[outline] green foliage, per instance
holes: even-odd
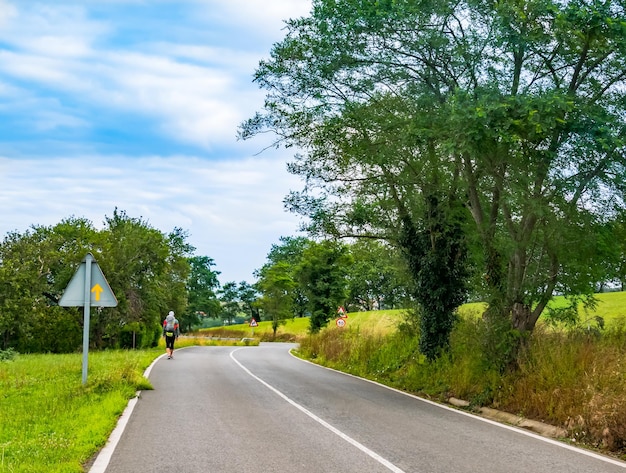
[[[307,315],[307,299],[303,288],[298,284],[296,271],[302,259],[304,250],[311,242],[303,237],[280,237],[280,244],[274,244],[267,256],[267,263],[255,273],[258,278],[257,287],[262,295],[261,304],[268,310],[267,305],[277,304],[278,312],[274,313],[273,308],[269,308],[268,316],[279,325],[285,306],[291,304],[292,317],[302,317]],[[276,296],[280,296],[278,301],[271,301]],[[273,281],[278,283],[278,287],[274,287]]]
[[[605,266],[610,269],[610,276],[609,280],[619,283],[622,291],[626,290],[626,211],[621,211],[615,220],[607,224],[606,235],[608,237],[603,240],[605,244],[613,249],[612,253],[614,257],[606,259]]]
[[[457,318],[455,311],[464,301],[467,296],[468,267],[467,258],[467,247],[461,221],[456,215],[462,215],[462,207],[453,199],[449,202],[442,201],[433,194],[426,198],[426,213],[421,230],[407,217],[404,220],[403,233],[399,243],[405,251],[411,273],[415,282],[415,297],[421,306],[420,319],[420,350],[431,361],[448,347],[449,338]]]
[[[87,253],[91,252],[101,268],[119,302],[116,308],[98,308],[91,311],[90,339],[93,346],[101,348],[117,347],[121,344],[130,346],[127,335],[133,332],[140,337],[140,346],[153,346],[156,341],[155,334],[159,329],[163,314],[172,309],[179,313],[183,312],[187,302],[185,283],[189,270],[187,257],[193,248],[185,242],[186,234],[177,228],[167,236],[140,219],[132,218],[115,209],[112,217],[107,217],[103,230],[95,230],[91,222],[84,219],[71,218],[51,227],[35,226],[23,233],[9,233],[0,246],[0,348],[5,349],[11,347],[21,352],[43,352],[64,353],[76,351],[82,344],[82,308],[61,308],[57,304],[68,283]]]
[[[97,234],[89,222],[83,219],[71,219],[63,221],[54,227],[34,226],[23,234],[12,232],[6,235],[0,247],[0,348],[12,347],[21,352],[41,349],[40,334],[48,339],[44,351],[71,351],[80,345],[80,328],[77,335],[74,331],[81,319],[80,315],[76,312],[67,313],[51,306],[56,305],[62,291],[72,277],[75,267],[73,261],[80,262],[87,252],[90,243],[97,239]],[[68,331],[59,333],[58,329],[65,326]]]
[[[296,276],[306,296],[308,308],[310,314],[310,331],[315,334],[334,316],[338,307],[345,303],[347,285],[346,270],[351,261],[349,254],[345,245],[329,241],[324,241],[320,243],[311,242],[303,252],[301,261],[296,271]]]
[[[582,309],[583,313],[589,314],[589,311],[593,311],[597,308],[598,302],[594,294],[587,296],[573,296],[561,298],[560,303],[550,305],[545,312],[544,319],[548,324],[555,325],[561,324],[572,327],[576,325],[580,320],[580,310]],[[585,321],[589,317],[584,317]]]
[[[93,342],[98,348],[117,344],[120,329],[127,323],[137,322],[143,324],[150,333],[161,325],[164,314],[173,309],[179,315],[184,312],[187,302],[186,298],[185,283],[189,273],[188,257],[193,248],[184,243],[185,233],[176,228],[170,235],[165,235],[140,219],[128,217],[125,212],[115,209],[112,217],[107,217],[103,237],[106,243],[102,250],[102,257],[96,256],[118,300],[118,306],[101,312],[94,318],[93,329]]]
[[[138,322],[133,322],[125,325],[121,330],[119,336],[119,348],[126,349],[141,349],[153,347],[156,347],[162,332],[159,327],[148,327],[142,323]]]
[[[489,360],[489,366],[498,370],[498,372],[503,373],[508,370],[515,370],[520,349],[523,341],[527,338],[527,334],[522,333],[514,328],[508,319],[493,317],[495,318],[485,318],[485,323],[481,325],[481,338],[486,359]]]
[[[221,303],[222,303],[221,315],[223,320],[229,323],[233,323],[237,316],[240,314],[241,310],[237,285],[235,282],[231,281],[224,284],[219,291]]]
[[[56,353],[68,353],[78,351],[82,345],[82,323],[79,323],[80,318],[73,311],[69,311],[58,307],[43,308],[32,314],[29,320],[29,332],[24,334],[14,346],[18,351],[26,353],[43,353],[47,352]]]
[[[263,296],[259,302],[265,314],[267,319],[271,320],[274,336],[275,336],[279,326],[283,324],[289,319],[293,317],[296,292],[296,283],[293,278],[293,270],[291,265],[285,261],[279,261],[271,265],[267,265],[261,273],[261,277],[257,283],[257,287]]]
[[[14,359],[17,354],[17,352],[11,348],[4,350],[0,350],[0,362],[3,361],[10,361]]]
[[[259,310],[258,295],[256,287],[250,284],[245,281],[241,281],[238,286],[238,298],[247,317],[257,320],[257,322],[261,320],[261,315]]]
[[[348,311],[368,311],[378,309],[389,309],[403,307],[408,299],[408,276],[406,272],[404,263],[397,251],[388,245],[376,240],[359,240],[348,246],[353,262],[347,269],[348,287],[349,292],[347,306]]]
[[[206,256],[195,256],[188,259],[190,270],[186,285],[188,296],[188,304],[186,310],[183,315],[179,320],[182,329],[186,331],[190,330],[192,326],[197,325],[200,321],[200,316],[204,317],[215,318],[219,317],[221,310],[221,306],[217,296],[217,291],[219,287],[219,282],[218,278],[219,272],[211,269],[214,265],[213,259]]]

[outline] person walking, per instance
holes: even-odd
[[[167,358],[172,359],[173,358],[174,346],[175,341],[178,337],[180,332],[179,327],[179,323],[175,316],[173,311],[169,311],[169,312],[163,323],[163,336],[165,339]]]

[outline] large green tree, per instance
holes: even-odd
[[[235,319],[241,314],[242,310],[239,295],[237,283],[233,281],[225,282],[218,292],[221,305],[221,316],[224,322],[230,324],[234,323]]]
[[[318,333],[337,312],[338,307],[344,305],[347,295],[347,269],[352,261],[346,245],[330,240],[326,240],[319,243],[315,242],[310,242],[302,253],[302,258],[296,270],[296,280],[306,295],[308,312],[310,313],[310,333]]]
[[[238,296],[243,308],[244,312],[250,315],[250,319],[254,319],[258,322],[261,321],[261,315],[258,302],[259,296],[258,292],[255,286],[245,281],[241,281],[238,286]]]
[[[205,256],[194,256],[188,259],[190,270],[186,285],[188,297],[188,303],[184,318],[180,322],[188,331],[195,324],[200,323],[200,317],[218,318],[221,310],[221,306],[217,296],[217,292],[220,286],[218,278],[219,272],[212,269],[215,264],[212,258]]]
[[[12,232],[5,237],[0,247],[0,348],[12,347],[19,351],[32,352],[44,351],[57,352],[73,351],[79,347],[82,339],[82,315],[74,311],[68,311],[57,306],[57,302],[75,270],[74,262],[80,262],[98,238],[96,231],[91,223],[85,219],[69,218],[52,227],[34,226],[22,233]],[[64,336],[57,336],[60,330]]]
[[[189,271],[188,257],[193,248],[185,243],[185,233],[176,229],[168,236],[141,219],[128,216],[125,211],[115,210],[112,216],[105,217],[105,227],[102,231],[102,242],[101,256],[94,254],[101,266],[118,300],[118,306],[109,310],[96,312],[92,318],[93,342],[98,346],[105,346],[116,342],[120,333],[133,333],[133,346],[155,344],[160,335],[160,326],[169,310],[173,310],[179,317],[186,310],[187,298],[185,286]],[[142,339],[137,343],[138,335]]]
[[[277,145],[296,146],[302,151],[289,169],[306,180],[305,190],[290,197],[291,208],[312,218],[312,230],[337,236],[374,236],[399,243],[406,221],[422,232],[428,195],[435,194],[463,202],[474,224],[465,227],[469,246],[480,249],[474,260],[482,276],[479,290],[490,304],[486,319],[505,324],[519,333],[531,332],[555,290],[567,295],[591,294],[595,283],[589,272],[581,272],[578,254],[592,254],[598,233],[596,223],[606,211],[624,206],[626,134],[626,18],[624,0],[506,0],[502,1],[314,0],[310,17],[288,21],[285,39],[273,47],[270,59],[261,63],[254,79],[268,91],[264,111],[243,124],[240,134],[245,138],[269,129],[276,132]],[[586,265],[599,264],[591,257]]]
[[[307,313],[307,297],[304,290],[297,281],[296,270],[302,259],[304,251],[312,241],[304,237],[292,237],[282,236],[279,244],[273,244],[267,256],[267,262],[259,269],[255,271],[255,275],[258,279],[257,285],[264,298],[263,304],[267,305],[273,294],[279,294],[284,288],[289,288],[290,292],[288,297],[277,303],[282,308],[287,301],[291,301],[292,317],[304,317]],[[272,288],[272,281],[279,283],[279,288]],[[280,269],[273,270],[273,266],[280,266]],[[287,278],[293,282],[288,282],[283,278]],[[276,277],[280,274],[280,278]]]
[[[294,317],[294,300],[297,284],[293,277],[293,268],[286,261],[279,261],[273,264],[265,266],[260,278],[257,282],[256,286],[261,294],[259,302],[265,314],[265,318],[271,321],[274,338],[280,325],[284,324],[287,320]]]

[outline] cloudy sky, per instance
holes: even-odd
[[[98,229],[116,207],[166,233],[178,226],[190,232],[189,242],[197,248],[196,254],[213,258],[221,281],[255,281],[251,273],[263,264],[271,247],[282,236],[296,235],[300,218],[285,211],[282,202],[287,192],[301,188],[300,180],[285,171],[291,151],[266,149],[262,138],[242,142],[235,139],[238,125],[262,108],[264,93],[251,80],[258,61],[268,57],[272,44],[283,39],[283,20],[308,15],[311,0],[0,0],[0,237],[11,231],[23,232],[32,225],[53,225],[71,216],[89,218]]]

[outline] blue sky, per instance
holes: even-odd
[[[264,93],[251,80],[258,61],[268,57],[272,44],[283,39],[284,20],[309,14],[310,0],[50,0],[42,1],[0,0],[0,236],[14,230],[22,232],[32,225],[53,225],[70,216],[89,218],[97,228],[117,208],[167,233],[177,226],[188,231],[197,254],[214,258],[221,281],[253,281],[252,272],[264,263],[267,253],[280,236],[297,235],[299,218],[285,211],[282,202],[286,194],[303,186],[299,180],[285,171],[293,151],[265,149],[267,137],[242,142],[235,139],[238,125],[262,108]]]

